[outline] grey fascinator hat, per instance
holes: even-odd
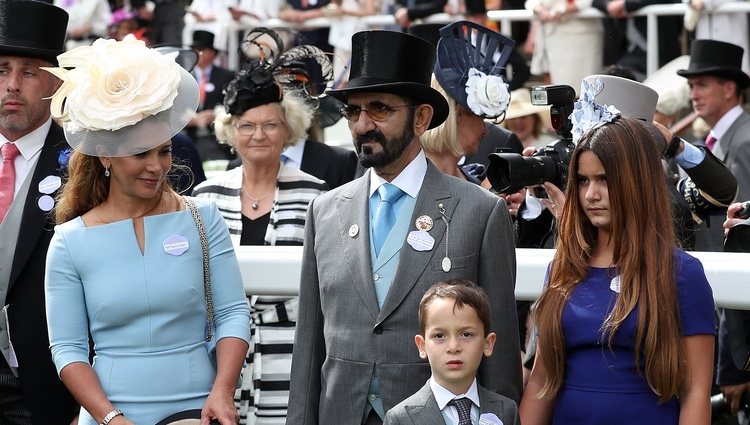
[[[457,21],[440,29],[440,33],[434,70],[435,77],[447,94],[457,102],[471,110],[474,114],[486,118],[497,118],[506,112],[510,102],[510,96],[508,85],[502,76],[515,44],[514,40],[486,27],[467,21]]]
[[[199,101],[199,89],[196,80],[170,57],[147,47],[143,41],[128,36],[121,41],[98,39],[90,46],[78,47],[58,56],[59,68],[43,68],[62,80],[63,84],[52,97],[51,108],[52,116],[62,122],[66,139],[72,148],[87,155],[101,157],[129,156],[147,151],[169,140],[183,129],[194,115]]]

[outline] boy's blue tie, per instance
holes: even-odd
[[[469,399],[464,397],[464,398],[455,399],[451,400],[448,404],[453,405],[456,409],[458,413],[458,419],[459,417],[458,425],[472,425],[471,418],[471,409],[473,402]]]
[[[392,228],[395,224],[396,218],[393,205],[403,196],[404,192],[396,186],[389,183],[385,183],[378,188],[378,193],[380,197],[380,202],[376,208],[373,218],[373,243],[376,255],[379,256],[381,248]]]

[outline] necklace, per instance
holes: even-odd
[[[258,198],[251,196],[249,192],[243,187],[242,190],[248,198],[252,201],[251,206],[252,210],[257,210],[259,206],[259,202],[261,201],[269,195],[274,189],[275,188],[272,188],[260,197]]]

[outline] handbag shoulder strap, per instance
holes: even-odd
[[[212,297],[210,271],[209,266],[208,243],[204,224],[202,218],[194,201],[190,198],[184,197],[185,203],[193,218],[200,237],[201,244],[203,265],[204,287],[205,301],[207,320],[206,341],[211,341],[213,336],[214,322],[214,317]]]

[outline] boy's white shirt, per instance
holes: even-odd
[[[466,398],[470,399],[473,403],[471,410],[471,419],[473,424],[477,424],[479,420],[479,398],[476,377],[466,393],[457,395],[443,387],[439,384],[431,377],[428,382],[439,407],[444,418],[450,420],[452,425],[458,425],[459,419],[457,409],[453,406],[448,404],[452,399]]]

